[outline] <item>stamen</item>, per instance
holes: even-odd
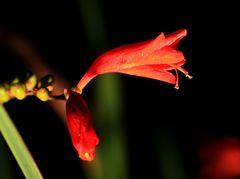
[[[185,76],[188,77],[190,79],[192,79],[194,77],[188,74]]]
[[[192,76],[188,74],[188,73],[185,69],[180,66],[177,66],[176,64],[176,68],[180,71],[186,75],[186,77],[189,77],[187,78],[192,79]]]
[[[194,78],[190,75],[188,73],[185,69],[180,66],[173,64],[168,64],[171,66],[174,68],[175,68],[175,71],[177,69],[186,75],[187,78],[191,79]]]
[[[179,83],[178,76],[178,72],[176,68],[175,67],[176,77],[176,83],[174,88],[178,90],[179,88]]]

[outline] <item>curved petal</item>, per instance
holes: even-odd
[[[127,67],[136,66],[147,65],[166,64],[174,64],[182,62],[185,62],[184,56],[182,52],[180,51],[178,51],[170,47],[164,47],[151,53],[142,53],[141,56],[140,56],[136,58],[132,58],[127,61],[129,62],[121,66],[124,68]]]
[[[179,30],[165,36],[164,46],[176,47],[181,39],[187,35],[187,30],[185,29],[179,29]]]
[[[120,73],[122,73],[130,75],[138,76],[142,77],[149,78],[162,81],[173,84],[177,83],[176,82],[176,77],[171,73],[165,70],[163,70],[157,65],[147,65],[145,66],[138,66],[126,69],[121,70]]]
[[[159,36],[158,34],[158,37],[150,41],[149,42],[144,49],[145,52],[146,50],[149,54],[149,52],[157,50],[162,48],[165,43],[165,37],[163,33],[161,32]]]

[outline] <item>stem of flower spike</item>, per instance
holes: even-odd
[[[40,172],[35,162],[25,144],[21,136],[12,121],[8,114],[2,105],[0,105],[0,131],[5,139],[8,145],[19,165],[23,173],[26,178],[42,179],[43,177]]]
[[[45,101],[56,100],[66,100],[65,93],[58,95],[52,95],[53,88],[54,88],[52,84],[55,78],[51,75],[47,75],[42,78],[38,81],[36,75],[32,74],[34,75],[29,75],[27,76],[27,80],[23,78],[21,83],[19,78],[15,78],[18,79],[11,82],[7,82],[0,84],[0,104],[6,103],[12,99],[16,99],[21,100],[25,99],[28,96],[35,96],[42,101],[47,102]],[[77,92],[81,93],[78,89]],[[68,90],[63,90],[66,91]]]

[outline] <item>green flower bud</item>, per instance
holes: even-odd
[[[49,98],[49,92],[47,88],[41,88],[36,92],[36,96],[42,101],[47,101]]]
[[[26,92],[26,88],[24,84],[16,83],[17,84],[12,84],[10,87],[10,91],[11,95],[17,98],[17,99],[21,100],[25,98],[27,94]]]
[[[37,79],[36,75],[32,74],[33,75],[30,75],[27,79],[25,83],[26,89],[29,91],[33,89],[36,85],[37,83]]]
[[[0,104],[2,104],[9,101],[10,99],[10,97],[8,93],[7,92],[6,88],[2,85],[0,85]]]
[[[15,77],[11,82],[11,84],[14,84],[19,83],[20,79],[17,77]]]
[[[38,84],[38,88],[46,87],[50,85],[54,82],[54,78],[53,75],[49,75],[51,74],[47,75],[40,79],[39,83]]]

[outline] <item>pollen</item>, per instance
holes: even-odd
[[[194,77],[188,74],[186,74],[186,77],[190,79],[191,79],[193,78]]]

